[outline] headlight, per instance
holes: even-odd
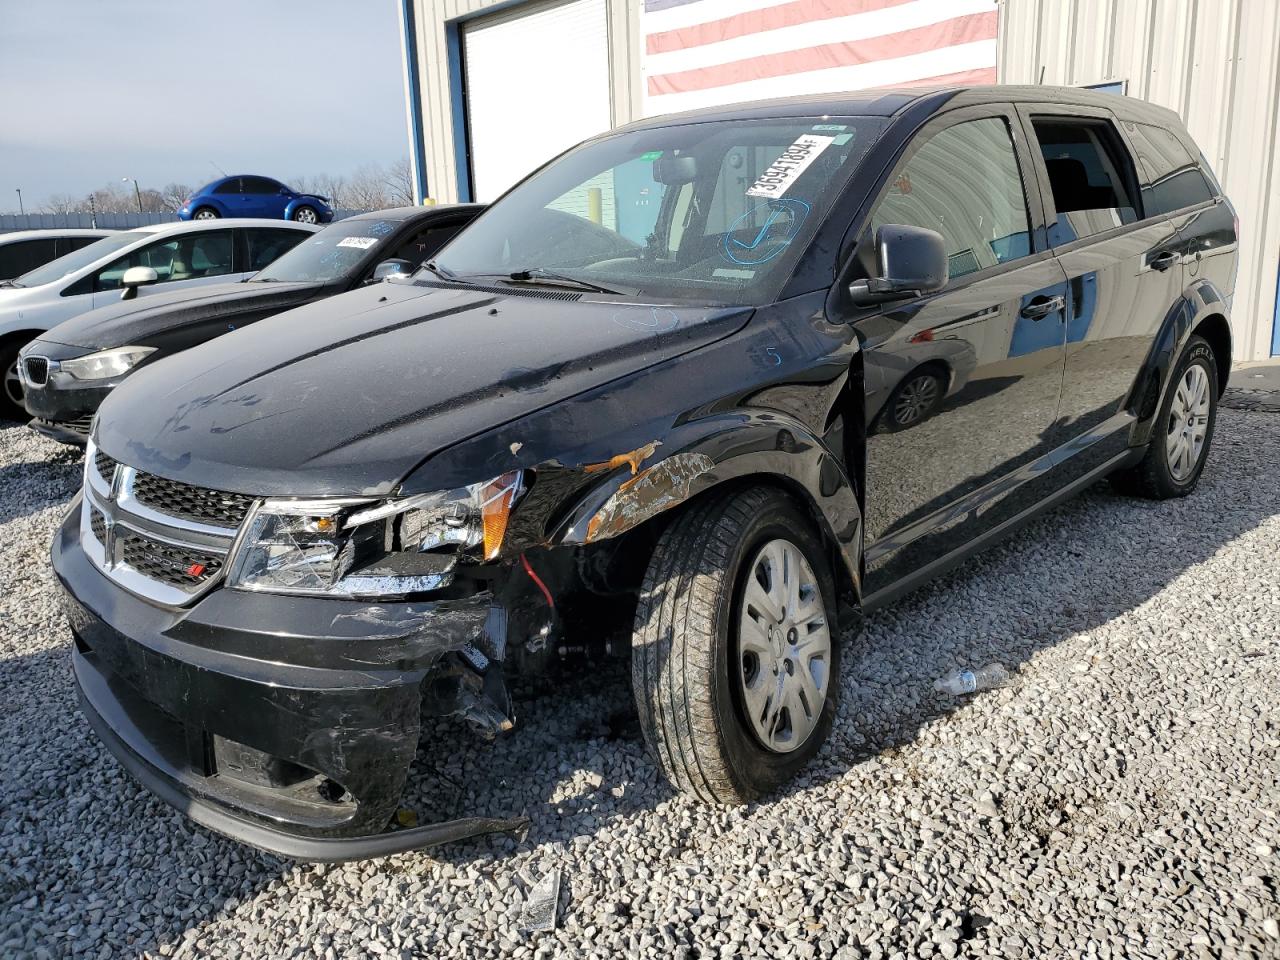
[[[107,379],[125,374],[156,349],[143,346],[125,346],[105,350],[74,359],[60,361],[60,369],[81,380],[94,380]]]
[[[300,500],[265,500],[253,511],[229,568],[229,586],[268,592],[346,596],[398,595],[436,589],[449,583],[460,555],[490,560],[499,556],[511,510],[521,490],[521,474],[509,473],[487,482],[453,490],[376,502],[348,499]]]

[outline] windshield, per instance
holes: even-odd
[[[580,282],[639,297],[729,305],[769,302],[776,296],[840,188],[886,124],[881,118],[826,118],[702,122],[623,133],[583,144],[520,184],[455,239],[434,261],[440,273],[461,278],[497,277],[526,282]]]
[[[250,281],[267,282],[325,282],[347,276],[373,255],[371,251],[396,230],[399,221],[369,218],[344,220],[326,227],[293,248],[253,276]]]
[[[131,231],[111,235],[47,263],[19,277],[13,282],[15,286],[32,287],[55,282],[137,241],[151,237],[151,233],[136,231]]]

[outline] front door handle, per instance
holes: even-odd
[[[1178,260],[1178,254],[1172,251],[1166,251],[1156,256],[1151,259],[1150,264],[1152,269],[1163,272],[1173,266]]]
[[[1065,301],[1062,295],[1050,297],[1037,297],[1022,308],[1021,313],[1023,317],[1037,320],[1047,315],[1065,309]]]

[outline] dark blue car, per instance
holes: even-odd
[[[278,218],[313,224],[330,222],[333,218],[333,211],[326,197],[300,193],[271,178],[247,175],[235,175],[216,180],[197,190],[186,202],[179,212],[180,219],[189,220],[213,219],[228,217]]]

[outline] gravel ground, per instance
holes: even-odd
[[[674,795],[655,775],[630,724],[599,722],[630,705],[621,667],[523,702],[527,725],[496,747],[470,746],[441,761],[475,801],[494,813],[524,806],[534,821],[526,838],[494,837],[374,862],[321,866],[282,862],[198,829],[133,784],[89,732],[74,706],[66,631],[47,564],[47,541],[78,481],[79,459],[21,428],[0,429],[0,806],[0,957],[370,957],[504,956],[801,957],[1280,956],[1280,762],[1280,562],[1280,416],[1225,409],[1200,491],[1188,500],[1158,505],[1121,499],[1099,486],[939,583],[872,617],[846,658],[841,712],[832,740],[801,781],[774,799],[737,809],[711,809]],[[934,693],[930,682],[956,666],[999,662],[1014,673],[1010,686],[961,700]],[[521,929],[527,894],[557,869],[561,876],[557,930],[539,934]],[[481,775],[494,789],[484,795],[467,785]]]

